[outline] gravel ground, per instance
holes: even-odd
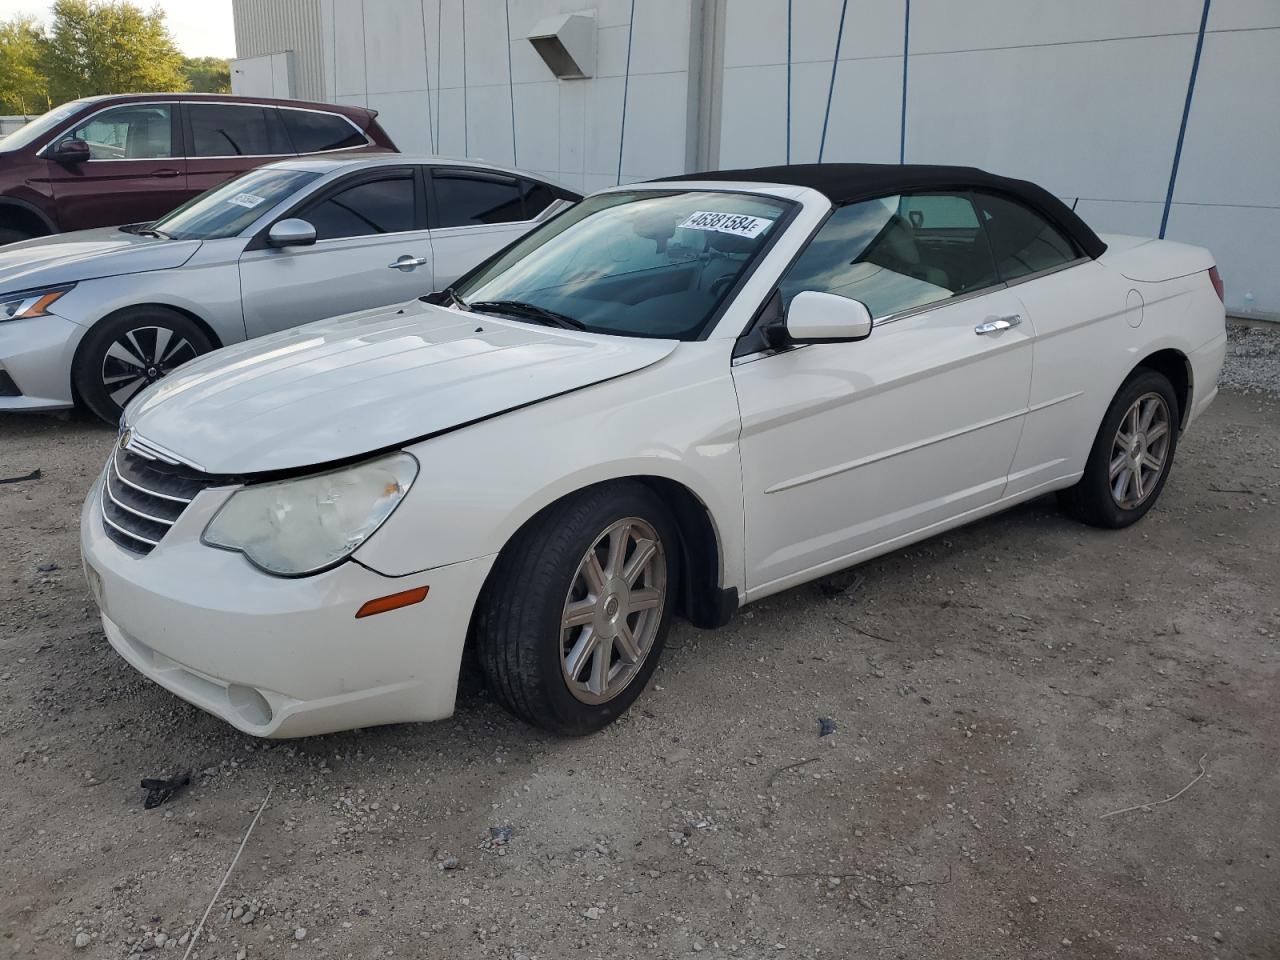
[[[677,626],[651,689],[624,720],[591,739],[557,742],[506,717],[469,677],[455,718],[282,743],[255,742],[143,680],[105,645],[76,557],[77,509],[113,434],[89,422],[13,417],[0,424],[0,477],[42,468],[41,480],[0,486],[0,956],[117,958],[150,951],[179,957],[258,809],[271,796],[206,925],[196,957],[674,958],[678,957],[1043,958],[1280,958],[1280,715],[1280,398],[1228,389],[1186,437],[1161,504],[1137,527],[1114,534],[1071,524],[1045,499],[748,608],[721,632]],[[1233,333],[1229,385],[1280,388],[1275,333]],[[139,777],[193,769],[193,784],[157,809],[143,810]],[[1107,813],[1169,796],[1193,784],[1173,801],[1104,818]]]
[[[1229,357],[1221,379],[1221,387],[1244,392],[1276,393],[1280,390],[1280,324],[1232,324],[1228,326]]]

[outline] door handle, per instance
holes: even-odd
[[[427,257],[412,257],[408,255],[403,255],[395,261],[387,265],[389,269],[397,269],[403,272],[408,272],[419,266],[425,265],[429,262]]]
[[[978,335],[987,335],[1010,329],[1022,323],[1022,318],[1018,313],[1004,316],[992,318],[983,323],[976,326],[974,331]]]
[[[170,178],[180,176],[180,170],[165,168],[154,172],[153,176],[160,178]]]

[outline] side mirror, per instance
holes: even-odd
[[[288,218],[277,222],[270,228],[267,239],[269,245],[278,248],[294,246],[310,246],[316,242],[317,236],[315,227],[310,223],[302,219]]]
[[[91,148],[86,141],[76,138],[66,138],[56,143],[50,152],[50,156],[54,161],[65,164],[78,164],[89,161],[91,157]]]
[[[795,343],[847,342],[862,340],[871,335],[873,323],[869,310],[862,302],[833,294],[815,291],[803,291],[793,298],[788,308],[785,320],[785,328],[789,339]]]

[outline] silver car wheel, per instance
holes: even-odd
[[[622,692],[635,677],[651,651],[661,623],[666,598],[667,562],[663,545],[655,529],[646,521],[634,517],[619,520],[604,531],[586,552],[573,577],[563,609],[561,631],[561,662],[563,676],[572,695],[583,703],[596,704],[607,702]]]
[[[112,401],[122,408],[142,388],[164,377],[169,371],[197,356],[197,351],[184,337],[167,327],[144,326],[131,329],[113,341],[102,359],[101,382]]]
[[[1121,421],[1114,438],[1108,477],[1113,499],[1122,509],[1134,509],[1148,499],[1156,488],[1167,464],[1171,438],[1172,420],[1168,403],[1159,393],[1144,393],[1129,407]]]

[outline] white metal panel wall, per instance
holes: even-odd
[[[1234,0],[1212,4],[1168,225],[1167,236],[1207,246],[1216,254],[1227,290],[1227,302],[1233,313],[1280,318],[1280,116],[1280,3],[1275,0]]]
[[[1161,229],[1205,0],[965,0],[597,0],[593,7],[585,0],[234,0],[240,56],[296,49],[296,94],[371,106],[402,149],[517,163],[584,190],[692,169],[695,155],[717,157],[720,167],[826,160],[969,163],[1037,181],[1070,202],[1098,231],[1157,235]],[[1166,228],[1167,237],[1208,245],[1219,259],[1232,311],[1280,315],[1280,163],[1280,122],[1280,1],[1212,0]],[[598,17],[598,64],[591,80],[557,81],[524,37],[538,19],[592,8]],[[710,46],[699,36],[702,23],[719,24]],[[709,48],[723,58],[701,62]]]
[[[232,92],[238,95],[249,93],[260,96],[268,96],[287,99],[295,97],[294,86],[294,55],[292,51],[232,60],[230,66]]]
[[[1161,230],[1205,0],[1075,0],[966,0],[804,0],[730,0],[727,8],[719,159],[725,167],[784,162],[788,153],[787,84],[790,78],[790,158],[793,163],[817,160],[826,123],[824,160],[969,164],[1039,182],[1073,204],[1098,231],[1157,235]],[[1280,100],[1280,4],[1272,0],[1212,0],[1165,236],[1210,246],[1220,263],[1232,312],[1280,316],[1280,183],[1280,128],[1274,108]],[[841,52],[832,80],[837,37]]]
[[[293,51],[295,56],[289,67],[293,92],[275,94],[279,96],[316,100],[330,99],[326,94],[322,37],[325,14],[321,0],[233,0],[233,10],[237,58],[245,59]],[[270,91],[257,88],[258,74],[242,76],[241,85],[249,94],[261,96],[271,95]],[[281,82],[280,65],[272,65],[277,72],[272,76],[277,85]]]
[[[794,3],[789,20],[787,0],[729,0],[726,11],[720,164],[726,168],[785,162],[802,163],[829,161],[897,162],[905,0],[850,0],[846,8],[841,0],[806,0]],[[846,19],[833,86],[832,67],[842,10]],[[831,112],[825,110],[830,90]],[[788,66],[788,33],[791,48]],[[791,87],[788,105],[788,73]]]
[[[541,18],[585,9],[581,0],[320,0],[323,20],[320,59],[330,80],[322,95],[337,102],[377,108],[380,121],[402,150],[514,163],[583,190],[682,171],[694,146],[689,136],[696,120],[690,76],[692,20],[699,6],[692,0],[598,0],[591,9],[597,17],[597,62],[591,79],[558,81],[524,37]],[[626,141],[622,142],[623,92],[626,96]]]

